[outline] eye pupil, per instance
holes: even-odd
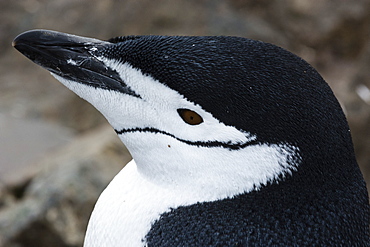
[[[195,112],[191,110],[187,109],[179,109],[177,110],[180,116],[183,120],[185,122],[188,124],[193,125],[197,125],[203,122],[203,120],[201,116]]]

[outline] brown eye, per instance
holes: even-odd
[[[177,110],[179,114],[184,121],[185,122],[191,125],[197,125],[203,122],[203,120],[201,116],[195,112],[188,109],[179,109]]]

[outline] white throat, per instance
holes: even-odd
[[[168,159],[163,159],[163,154],[153,152],[138,160],[139,164],[132,161],[116,176],[100,197],[91,216],[85,240],[85,246],[122,246],[123,242],[127,246],[145,246],[145,238],[153,223],[160,218],[161,214],[177,207],[190,205],[200,202],[206,202],[220,200],[226,198],[231,198],[239,194],[253,190],[256,185],[260,185],[272,180],[278,174],[288,173],[296,168],[288,164],[286,154],[292,152],[283,147],[262,145],[248,147],[242,152],[236,151],[232,154],[227,154],[231,151],[219,149],[192,147],[205,155],[209,155],[218,152],[223,159],[213,159],[196,164],[197,161],[182,162],[175,159],[171,150],[167,155]],[[134,134],[126,139],[134,138]]]
[[[276,179],[282,175],[289,174],[296,169],[296,163],[291,161],[297,160],[297,150],[295,147],[286,145],[277,145],[257,144],[234,150],[223,147],[208,147],[191,145],[177,140],[169,136],[158,133],[138,132],[124,134],[119,137],[126,145],[133,157],[137,165],[137,171],[144,178],[154,184],[173,189],[178,189],[184,192],[188,191],[194,196],[198,193],[200,198],[209,198],[205,200],[214,200],[233,196],[245,192],[249,192]]]

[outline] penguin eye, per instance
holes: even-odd
[[[201,116],[195,112],[188,109],[177,109],[178,112],[180,116],[183,120],[185,122],[191,125],[197,125],[203,122],[203,120]]]

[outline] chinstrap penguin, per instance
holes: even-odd
[[[322,246],[369,246],[369,208],[367,191],[355,158],[349,128],[340,106],[328,85],[308,63],[282,48],[266,43],[238,37],[136,36],[118,37],[105,41],[45,30],[33,30],[19,35],[13,42],[14,47],[34,62],[50,71],[53,76],[78,95],[92,104],[105,116],[134,158],[112,181],[101,195],[92,213],[84,242],[85,246]]]

